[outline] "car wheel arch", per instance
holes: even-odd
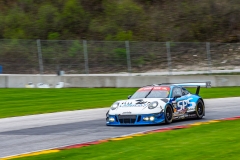
[[[168,105],[171,107],[173,114],[174,112],[174,108],[172,104],[170,103],[166,103],[164,110],[165,110]]]
[[[198,99],[201,100],[203,104],[204,105],[205,105],[203,99],[201,98]]]

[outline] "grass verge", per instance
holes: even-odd
[[[198,159],[211,160],[215,159],[234,160],[238,160],[240,156],[239,147],[240,149],[240,139],[239,135],[240,125],[239,126],[240,120],[236,120],[232,121],[222,121],[218,123],[205,124],[200,126],[195,126],[190,128],[159,133],[155,133],[138,137],[136,137],[119,141],[112,141],[105,143],[90,146],[76,149],[62,150],[56,153],[52,153],[29,157],[19,158],[19,160],[34,160],[57,159],[74,160],[85,159],[92,160],[131,159],[135,160],[141,159],[146,160],[155,159],[188,160]]]
[[[63,111],[76,110],[95,108],[108,107],[116,100],[126,99],[128,95],[133,94],[138,88],[75,88],[53,89],[28,89],[24,88],[22,89],[0,89],[1,100],[0,103],[0,118],[19,116],[46,113]],[[240,96],[240,87],[225,87],[221,88],[201,88],[200,95],[204,98],[212,98],[235,97]],[[192,91],[195,92],[195,89],[191,88]]]

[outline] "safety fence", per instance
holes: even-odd
[[[228,72],[240,69],[240,43],[213,43],[193,42],[189,43],[177,42],[143,42],[121,41],[97,41],[75,40],[4,40],[0,40],[0,71],[4,74],[56,74],[59,70],[63,71],[67,74],[97,74],[102,73],[106,74],[111,73],[156,73],[165,72],[170,75],[172,72],[205,71],[211,74],[213,70],[228,70]]]

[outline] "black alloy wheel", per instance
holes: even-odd
[[[165,122],[166,124],[170,124],[172,122],[173,118],[173,113],[172,108],[168,105],[167,107],[166,105],[165,114]]]
[[[200,100],[198,100],[196,108],[196,111],[197,119],[202,119],[204,115],[204,110],[205,108],[203,102]]]

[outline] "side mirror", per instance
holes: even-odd
[[[128,99],[130,99],[132,95],[130,95],[129,94]]]
[[[180,98],[182,96],[180,95],[176,95],[175,94],[174,99]]]

